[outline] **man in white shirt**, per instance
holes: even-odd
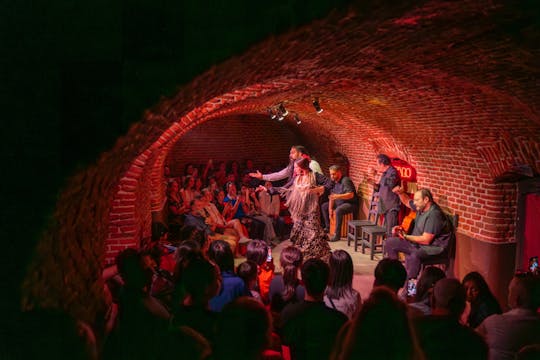
[[[511,310],[503,314],[496,314],[488,317],[479,325],[476,331],[484,337],[489,347],[489,358],[493,360],[514,359],[517,352],[525,346],[533,344],[540,344],[540,317],[537,312],[538,304],[539,279],[533,275],[527,274],[514,276],[509,286],[509,291],[508,300]]]

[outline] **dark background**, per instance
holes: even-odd
[[[18,287],[35,244],[54,208],[56,199],[68,177],[96,161],[100,153],[111,148],[118,137],[125,134],[130,125],[140,119],[143,111],[157,103],[161,96],[172,96],[178,86],[187,83],[197,75],[270,36],[282,33],[318,18],[323,18],[333,9],[346,9],[351,0],[322,1],[280,0],[265,1],[237,0],[206,1],[142,0],[138,1],[98,0],[90,2],[62,1],[22,1],[2,1],[0,8],[0,84],[2,111],[1,152],[4,171],[1,188],[2,210],[0,233],[2,239],[3,287],[2,304],[16,307],[18,303]]]

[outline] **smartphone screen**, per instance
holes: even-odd
[[[416,286],[417,280],[415,279],[409,279],[407,283],[407,296],[410,297],[414,297],[416,294]]]
[[[532,272],[537,272],[538,270],[538,256],[534,256],[529,259],[529,271]]]

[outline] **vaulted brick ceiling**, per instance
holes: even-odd
[[[410,162],[418,171],[419,184],[432,188],[444,206],[461,215],[463,221],[459,231],[483,240],[506,241],[513,236],[515,208],[515,186],[497,181],[517,172],[540,174],[540,142],[539,29],[536,14],[521,10],[510,2],[474,1],[457,2],[427,1],[420,6],[398,9],[380,9],[366,14],[354,9],[346,14],[336,14],[285,35],[268,40],[208,71],[183,88],[172,98],[163,100],[147,112],[111,150],[103,155],[97,164],[74,177],[58,202],[56,220],[40,243],[39,258],[27,281],[28,299],[47,298],[51,301],[61,301],[53,295],[76,291],[82,278],[95,294],[100,294],[99,272],[107,256],[109,260],[121,248],[137,245],[140,238],[150,233],[150,211],[160,208],[164,197],[162,170],[164,162],[172,147],[188,131],[208,121],[241,115],[266,116],[267,107],[283,101],[289,111],[297,113],[303,121],[299,128],[290,115],[284,122],[300,134],[310,148],[318,148],[323,155],[337,149],[350,158],[352,179],[361,183],[378,151],[390,153]],[[311,103],[315,95],[325,111],[317,115]],[[66,270],[70,278],[60,276],[50,262]],[[74,301],[65,307],[77,308]],[[54,258],[45,256],[53,252]]]

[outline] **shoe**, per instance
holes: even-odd
[[[238,242],[239,244],[243,244],[247,243],[251,241],[251,239],[246,237],[241,237]]]
[[[328,241],[331,242],[336,242],[340,240],[340,238],[336,237],[330,237]]]
[[[325,233],[329,233],[329,228],[325,228],[327,227],[323,228],[323,230]]]

